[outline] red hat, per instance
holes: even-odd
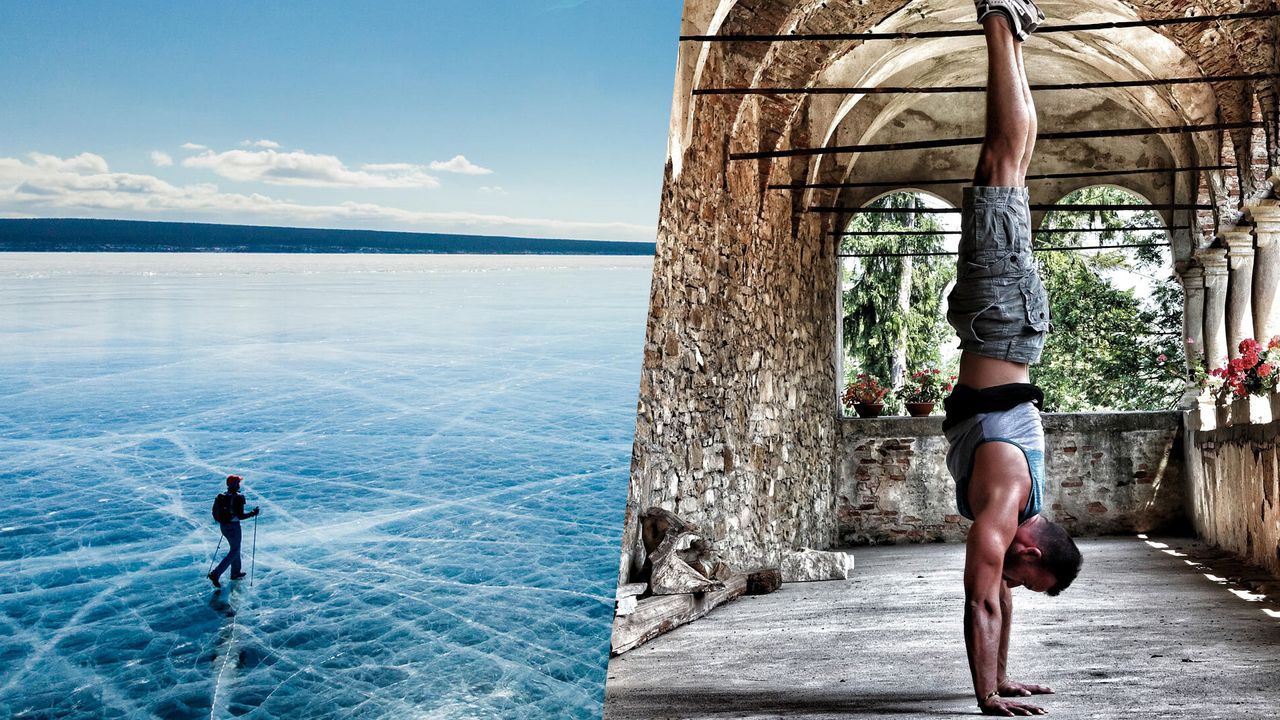
[[[242,478],[237,475],[229,475],[226,480],[227,484],[229,485],[233,483],[238,483],[242,482]]]

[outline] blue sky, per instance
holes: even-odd
[[[255,3],[93,2],[0,0],[0,27],[7,28],[0,49],[0,217],[95,217],[652,241],[661,185],[682,2],[678,0],[449,0]]]

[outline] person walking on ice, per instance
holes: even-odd
[[[1039,413],[1044,393],[1029,381],[1029,366],[1039,361],[1049,324],[1048,300],[1031,252],[1031,221],[1025,180],[1037,133],[1035,111],[1023,63],[1021,43],[1045,18],[1031,0],[976,0],[978,19],[984,30],[988,62],[986,97],[986,131],[972,187],[964,188],[957,280],[948,298],[948,320],[960,338],[961,358],[957,385],[944,403],[948,469],[955,480],[958,512],[973,521],[966,539],[964,636],[975,696],[983,715],[1044,715],[1044,708],[1007,698],[1052,693],[1050,687],[1013,681],[1005,671],[1012,614],[1012,589],[1021,586],[1056,596],[1076,578],[1083,559],[1066,530],[1040,515],[1044,488],[1044,435]]]
[[[229,548],[227,553],[218,564],[207,576],[215,588],[221,588],[220,577],[229,566],[231,571],[230,579],[234,581],[246,577],[242,571],[240,551],[241,543],[241,520],[256,517],[261,511],[255,506],[249,513],[245,513],[246,498],[239,492],[242,478],[236,475],[229,475],[226,480],[227,491],[219,494],[215,500],[212,511],[214,519],[219,523],[222,536],[226,538]]]

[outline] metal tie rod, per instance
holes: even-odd
[[[972,177],[943,179],[860,182],[770,184],[767,189],[776,190],[875,188],[884,187],[900,187],[905,189],[915,187],[972,183]],[[1205,165],[1174,168],[1160,168],[1092,171],[1027,175],[1026,180],[1043,180],[1122,176],[1148,174],[1177,173],[1208,171],[1223,171],[1236,170],[1234,165]]]
[[[1069,252],[1087,250],[1110,249],[1125,249],[1155,247],[1168,247],[1171,243],[1137,243],[1135,244],[1107,245],[1077,246],[1049,246],[1032,248],[1032,252]],[[938,251],[940,252],[860,253],[837,254],[836,257],[847,258],[888,257],[957,256],[957,252]]]
[[[776,35],[762,34],[718,35],[681,35],[680,42],[794,42],[817,41],[867,41],[921,39],[956,37],[981,36],[985,31],[978,29],[898,32],[824,33]],[[1186,17],[1159,18],[1147,20],[1115,21],[1042,26],[1036,30],[1035,35],[1055,33],[1150,27],[1160,27],[1207,22],[1216,22],[1238,20],[1258,20],[1280,17],[1280,10],[1269,10]]]
[[[730,160],[749,160],[834,154],[888,152],[893,151],[938,149],[952,147],[983,145],[983,137],[972,137],[941,140],[933,140],[792,149],[730,154]],[[1236,122],[1192,125],[1055,132],[1038,134],[1037,141],[1188,134],[1203,132],[1262,128],[1263,122]]]
[[[1191,226],[1165,226],[1120,227],[1116,228],[1050,228],[1034,231],[1032,235],[1051,234],[1080,233],[1136,232],[1159,231],[1188,230]],[[844,237],[912,236],[955,235],[960,235],[961,231],[944,230],[934,231],[916,230],[914,231],[849,231],[841,232],[837,231],[828,233],[833,236]]]
[[[933,94],[956,93],[981,93],[986,91],[986,86],[923,86],[919,87],[899,86],[776,88],[765,87],[745,88],[705,88],[692,90],[692,95],[766,95],[771,96],[801,94],[814,95],[879,94]],[[1032,91],[1053,91],[1165,86],[1222,82],[1236,82],[1275,79],[1280,79],[1280,73],[1254,73],[1248,74],[1168,78],[1155,78],[1143,80],[1107,81],[1067,83],[1033,84],[1029,86]]]
[[[1074,204],[1070,205],[1050,204],[1030,204],[1030,211],[1098,212],[1113,211],[1180,211],[1211,210],[1215,207],[1210,204],[1172,204],[1152,205],[1130,204],[1094,205]],[[929,214],[962,214],[962,208],[899,208],[865,207],[857,208],[826,206],[809,207],[806,212],[817,213],[882,214],[914,213]]]

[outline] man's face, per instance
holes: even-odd
[[[227,486],[229,491],[234,492],[238,492],[240,487],[240,482],[231,482],[227,484]]]
[[[1009,588],[1024,587],[1036,592],[1045,592],[1056,584],[1056,578],[1047,570],[1034,563],[1018,562],[1011,565],[1007,563],[1003,575],[1005,583]]]

